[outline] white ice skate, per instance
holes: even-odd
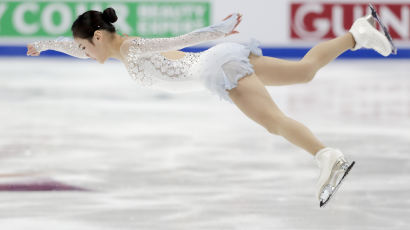
[[[351,32],[354,38],[356,43],[355,47],[350,50],[354,51],[363,47],[366,48],[373,49],[379,53],[384,56],[388,56],[392,53],[395,54],[397,53],[397,49],[393,43],[393,42],[387,28],[383,23],[374,8],[370,3],[369,6],[372,12],[372,13],[366,16],[360,18],[355,21],[352,26],[349,32]],[[376,29],[376,20],[383,30],[384,34]]]
[[[317,152],[315,156],[315,159],[320,169],[320,174],[317,185],[317,196],[319,200],[320,208],[324,206],[336,192],[344,178],[349,172],[355,163],[354,161],[351,163],[347,162],[343,154],[340,150],[332,148],[326,147]]]

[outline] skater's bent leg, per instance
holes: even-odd
[[[305,62],[295,61],[291,60],[287,60],[266,56],[262,56],[250,55],[249,59],[254,69],[257,76],[262,83],[267,86],[276,86],[298,84],[306,83],[316,72],[315,66]]]
[[[244,114],[265,128],[271,133],[282,136],[290,142],[302,148],[313,155],[314,155],[321,149],[326,148],[314,135],[309,129],[302,124],[286,116],[277,106],[262,83],[254,73],[245,77],[239,80],[237,87],[228,91],[231,99]]]
[[[305,55],[301,61],[302,62],[314,63],[317,70],[318,70],[330,62],[349,49],[354,48],[355,42],[353,36],[350,32],[348,32],[342,36],[326,41],[320,43],[315,46]]]
[[[250,62],[253,66],[256,74],[263,84],[269,86],[275,86],[296,84],[309,82],[313,79],[317,71],[324,66],[336,58],[341,54],[355,45],[354,39],[351,33],[347,32],[345,35],[326,41],[319,43],[311,49],[308,52],[300,61],[293,61],[264,56],[249,55]]]

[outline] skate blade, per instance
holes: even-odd
[[[385,35],[389,41],[391,45],[392,48],[392,52],[395,56],[397,53],[397,49],[393,42],[391,35],[388,30],[388,29],[383,22],[382,22],[380,17],[374,7],[370,2],[369,5],[369,6],[372,12],[371,13],[373,18],[375,18],[381,27],[384,32]]]
[[[348,174],[355,164],[355,161],[353,161],[347,169],[345,173],[340,181],[333,191],[325,201],[320,201],[320,206],[321,208],[324,207],[335,194],[342,183],[344,179]]]

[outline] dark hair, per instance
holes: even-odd
[[[110,7],[104,10],[103,12],[92,10],[87,11],[79,16],[74,22],[71,28],[74,37],[82,38],[87,39],[93,44],[92,39],[96,30],[105,30],[114,33],[116,30],[112,23],[116,22],[118,18],[114,9]]]

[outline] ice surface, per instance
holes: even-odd
[[[182,94],[171,94],[139,87],[127,74],[125,69],[118,61],[103,65],[83,60],[31,58],[4,58],[0,60],[0,184],[54,181],[91,190],[87,191],[0,191],[0,228],[7,230],[59,229],[94,230],[117,229],[234,230],[251,229],[408,229],[410,210],[410,72],[407,60],[336,61],[323,68],[312,82],[298,85],[267,87],[273,99],[286,114],[304,124],[328,146],[340,148],[348,158],[356,160],[355,167],[330,203],[321,210],[315,195],[315,186],[319,171],[311,155],[278,136],[274,136],[248,118],[236,107],[205,91]]]

